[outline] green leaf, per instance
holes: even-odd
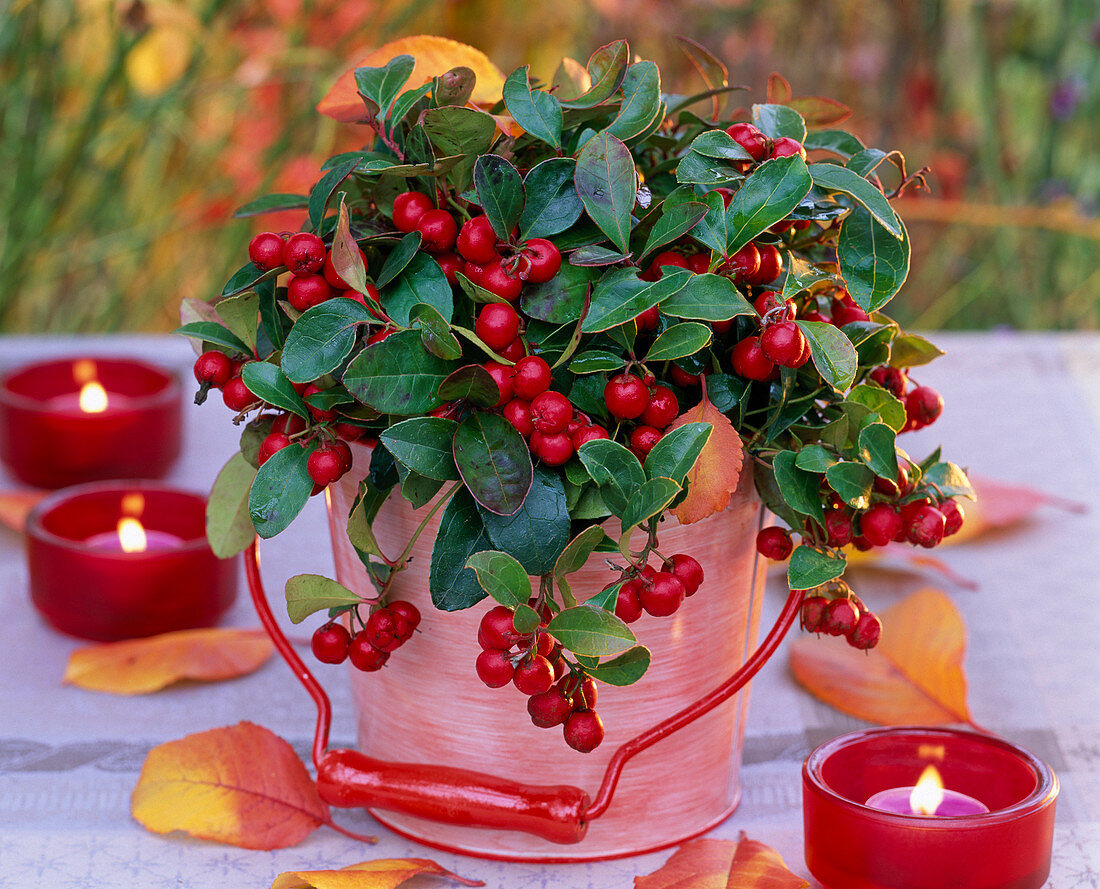
[[[673,317],[715,321],[727,320],[739,315],[754,315],[755,311],[729,278],[713,274],[689,274],[685,286],[672,296],[661,303],[660,309],[662,313]],[[665,277],[670,273],[666,270]]]
[[[532,136],[548,143],[556,149],[560,149],[563,123],[563,114],[561,105],[556,97],[543,91],[531,89],[528,76],[529,66],[524,66],[512,72],[506,79],[503,86],[503,99],[509,113],[518,124]]]
[[[278,366],[265,362],[254,361],[246,364],[242,371],[243,380],[250,391],[265,402],[271,405],[293,413],[305,419],[309,420],[309,413],[305,403]]]
[[[468,365],[453,371],[440,385],[438,391],[439,398],[445,401],[465,400],[477,406],[490,408],[495,407],[500,398],[500,390],[491,374],[481,365]]]
[[[253,263],[249,262],[236,271],[223,288],[220,297],[227,298],[255,288],[261,281],[273,280],[286,268],[281,266],[265,272],[257,269]]]
[[[396,461],[417,474],[441,481],[453,480],[459,478],[453,455],[453,439],[459,424],[452,420],[434,417],[417,417],[394,424],[384,431],[379,437]]]
[[[553,570],[554,581],[562,592],[564,605],[571,608],[576,602],[566,577],[584,566],[593,552],[608,538],[600,525],[592,525],[573,538],[564,548],[556,561]]]
[[[486,594],[478,582],[475,572],[465,567],[468,559],[477,552],[493,548],[485,530],[477,504],[464,488],[460,488],[448,503],[442,515],[432,552],[429,576],[429,589],[433,603],[439,610],[451,612],[468,608],[485,598]]]
[[[672,325],[659,335],[651,347],[645,361],[671,360],[695,354],[710,343],[712,336],[712,331],[709,325],[696,322],[687,322]]]
[[[440,385],[455,368],[453,362],[445,361],[427,351],[422,345],[420,330],[401,331],[367,347],[352,360],[343,376],[343,383],[357,400],[381,412],[405,416],[427,413],[442,403],[437,394]]]
[[[728,238],[726,223],[726,208],[721,195],[716,192],[708,192],[702,199],[703,204],[708,208],[708,212],[691,232],[692,237],[718,254],[725,254]]]
[[[354,76],[359,93],[378,106],[383,117],[412,74],[415,66],[415,58],[410,55],[405,54],[394,57],[383,67],[359,67],[354,70]]]
[[[502,552],[490,550],[476,553],[466,560],[466,566],[475,572],[479,584],[494,600],[510,608],[525,604],[531,595],[531,585],[529,577],[519,562],[509,554]]]
[[[393,103],[388,115],[388,129],[392,134],[397,126],[413,108],[417,103],[431,92],[432,84],[428,82],[416,88],[402,92]],[[362,164],[357,167],[357,172],[364,172]]]
[[[900,289],[908,274],[910,258],[909,238],[902,228],[903,236],[900,241],[878,223],[867,210],[857,207],[842,221],[837,247],[838,260],[842,276],[853,299],[867,312],[876,311],[886,304]]]
[[[273,279],[256,285],[255,291],[259,299],[259,310],[262,329],[274,349],[281,350],[285,343],[285,339],[291,326],[291,321],[278,305],[275,296],[275,284]]]
[[[648,669],[651,661],[650,651],[645,646],[637,645],[611,660],[602,663],[595,667],[586,668],[586,672],[595,679],[613,686],[628,686],[638,681]]]
[[[482,518],[491,541],[497,549],[507,552],[521,563],[527,574],[537,576],[551,571],[568,542],[570,533],[570,520],[561,473],[540,466],[535,469],[531,487],[518,511],[507,517],[483,510]]]
[[[389,493],[378,489],[368,480],[363,486],[363,493],[349,514],[346,526],[346,532],[350,541],[357,551],[382,558],[383,554],[374,535],[372,524]],[[375,455],[384,452],[384,448],[376,448]]]
[[[832,489],[849,505],[855,509],[867,509],[870,504],[870,495],[874,480],[874,474],[870,468],[862,463],[848,462],[840,462],[832,464],[825,472],[826,479]]]
[[[444,483],[441,481],[425,477],[409,470],[404,465],[398,464],[398,470],[400,477],[400,494],[411,506],[415,510],[419,509],[431,501],[440,490]]]
[[[611,371],[624,367],[625,361],[622,355],[602,350],[589,350],[578,355],[568,364],[569,370],[575,374],[584,374]]]
[[[605,131],[595,134],[578,154],[574,180],[576,190],[590,218],[623,254],[628,252],[631,227],[631,215],[635,202],[638,182],[634,162],[628,148],[612,134]]]
[[[551,158],[532,167],[524,180],[526,202],[519,224],[521,238],[546,237],[565,231],[579,219],[584,207],[574,185],[576,162],[571,158]]]
[[[685,202],[674,206],[665,210],[655,224],[649,235],[644,249],[638,257],[639,264],[652,252],[658,248],[674,241],[693,229],[710,211],[706,204],[695,202]]]
[[[792,298],[802,291],[809,288],[817,282],[827,280],[837,280],[832,274],[808,263],[806,260],[795,254],[787,252],[787,269],[782,291],[782,297],[784,301]]]
[[[843,574],[846,566],[845,558],[822,552],[805,545],[800,545],[793,550],[788,567],[788,584],[791,590],[807,590],[837,578]]]
[[[422,244],[422,234],[418,231],[413,231],[403,236],[396,247],[390,252],[377,275],[375,283],[378,288],[384,288],[400,274],[405,269],[416,254]]]
[[[451,331],[450,326],[435,307],[422,303],[412,306],[410,322],[420,327],[422,343],[427,350],[438,357],[447,360],[456,360],[462,356],[462,345]]]
[[[562,103],[564,108],[579,109],[591,108],[603,104],[615,91],[621,82],[629,60],[629,48],[625,40],[618,40],[597,49],[591,56],[586,66],[591,78],[592,85],[586,92],[574,99]]]
[[[512,516],[520,509],[533,481],[533,468],[527,444],[511,424],[499,415],[473,411],[460,425],[454,437],[454,455],[456,464],[464,482],[476,501],[487,510],[502,515]]]
[[[331,169],[323,175],[310,192],[308,207],[310,225],[315,232],[319,229],[328,204],[339,184],[355,170],[358,163],[354,160],[350,160]]]
[[[520,220],[525,203],[525,194],[522,179],[514,166],[499,155],[481,155],[474,164],[474,182],[480,204],[494,231],[501,240],[510,241],[512,231]]]
[[[955,464],[948,462],[936,462],[924,469],[922,480],[924,484],[935,487],[942,496],[948,498],[963,497],[973,500],[978,499],[965,472]]]
[[[582,656],[600,657],[617,654],[633,646],[636,640],[629,628],[611,612],[595,606],[581,605],[561,610],[547,625],[547,632],[554,636],[566,649]]]
[[[850,195],[864,207],[883,228],[900,240],[904,234],[904,229],[901,221],[883,193],[866,179],[853,170],[830,163],[815,163],[808,167],[815,185],[829,192],[840,192]]]
[[[900,432],[906,423],[906,414],[904,404],[889,392],[876,385],[862,384],[853,388],[844,401],[864,405],[871,411],[878,414],[884,423],[890,427],[896,432]]]
[[[357,326],[373,319],[366,307],[355,301],[342,297],[330,299],[309,309],[299,317],[288,335],[281,357],[282,370],[291,382],[307,383],[335,370],[346,360],[357,340]]]
[[[827,150],[839,155],[846,159],[864,150],[865,146],[858,138],[843,130],[831,129],[827,130],[818,130],[809,132],[802,144],[806,150]]]
[[[276,452],[260,468],[252,485],[249,496],[249,513],[258,535],[266,539],[281,533],[301,511],[311,496],[314,483],[307,470],[307,462],[312,449],[292,445]]]
[[[429,254],[421,252],[414,255],[407,265],[397,277],[382,293],[381,303],[386,312],[398,325],[405,326],[409,324],[413,307],[420,303],[434,307],[446,322],[453,316],[453,292],[440,266]]]
[[[206,509],[206,535],[211,549],[219,559],[229,558],[244,550],[255,539],[256,531],[249,514],[248,507],[249,492],[257,473],[241,453],[235,453],[218,474],[208,499]]]
[[[812,181],[804,161],[797,155],[765,161],[751,174],[734,196],[726,212],[727,242],[724,254],[731,255],[774,224],[783,219],[797,206],[810,190]]]
[[[872,423],[860,430],[857,441],[859,457],[879,477],[893,482],[897,479],[898,469],[896,446],[896,431],[884,423]]]
[[[570,324],[580,319],[589,285],[596,279],[598,271],[568,264],[563,264],[557,275],[551,281],[541,284],[524,286],[520,299],[520,305],[524,312],[534,318],[554,324]]]
[[[641,61],[630,65],[626,70],[622,85],[623,98],[617,115],[606,129],[609,134],[625,142],[645,132],[661,112],[661,88],[660,73],[656,64],[651,61]]]
[[[683,485],[688,473],[694,465],[711,434],[712,428],[709,423],[694,422],[685,424],[665,433],[647,456],[644,469],[647,476],[651,479],[664,477],[671,479],[679,485]]]
[[[724,130],[718,129],[711,129],[703,132],[693,140],[689,147],[693,151],[705,157],[729,161],[753,161],[752,156]]]
[[[638,268],[631,267],[611,270],[602,277],[594,289],[589,311],[583,322],[582,329],[585,333],[604,331],[630,321],[649,308],[662,302],[686,286],[693,273],[685,269],[667,269],[661,279],[652,282],[642,281],[638,276]]]
[[[322,610],[360,604],[362,600],[359,596],[339,583],[324,576],[313,574],[302,574],[291,577],[285,584],[285,593],[287,612],[292,623],[298,624],[312,614]]]
[[[837,463],[837,458],[821,445],[813,444],[801,448],[797,453],[795,464],[798,468],[814,473],[823,474],[831,466]]]
[[[894,367],[905,368],[924,365],[941,356],[945,353],[923,337],[913,334],[903,334],[894,338],[891,343],[889,364]]]
[[[594,440],[584,444],[578,451],[578,456],[592,478],[601,489],[601,495],[607,506],[620,516],[635,492],[646,480],[645,474],[637,457],[621,444],[608,440]]]
[[[630,258],[628,254],[623,254],[615,250],[598,245],[591,245],[575,249],[569,256],[569,263],[574,266],[593,267],[612,265],[620,263]]]
[[[811,516],[820,522],[823,518],[820,491],[820,476],[796,467],[796,454],[791,451],[781,451],[772,459],[775,478],[779,491],[785,502],[791,509],[803,515]]]
[[[175,329],[174,333],[224,347],[238,353],[249,354],[250,350],[241,340],[222,325],[211,321],[194,321]]]
[[[257,344],[259,307],[259,296],[254,293],[246,293],[217,302],[216,306],[217,314],[222,323],[247,346],[250,354],[255,350]]]
[[[630,529],[661,513],[682,490],[681,485],[670,478],[652,477],[642,484],[629,499],[621,516],[622,534],[627,534]]]
[[[541,624],[541,616],[536,610],[525,603],[522,603],[515,607],[513,619],[513,625],[516,631],[525,635],[532,634]]]
[[[793,109],[785,105],[773,104],[753,104],[752,109],[753,124],[770,138],[789,137],[803,144],[807,136],[807,128],[801,115]]]
[[[676,182],[682,185],[721,186],[730,186],[744,179],[744,174],[729,161],[705,156],[694,151],[689,151],[679,159],[676,169]]]
[[[826,322],[795,321],[809,343],[813,363],[825,381],[836,388],[842,390],[847,389],[854,380],[858,362],[856,350],[850,340],[839,330],[831,324]]]
[[[489,151],[496,129],[496,121],[489,113],[473,108],[453,105],[429,109],[422,114],[421,123],[430,141],[446,155],[468,155],[474,157]]]
[[[308,205],[308,196],[294,194],[280,193],[265,195],[241,206],[234,211],[233,218],[246,218],[268,213],[288,210],[305,209]]]

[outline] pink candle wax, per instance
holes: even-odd
[[[990,812],[988,807],[974,797],[948,789],[942,790],[943,798],[932,812],[923,812],[912,807],[911,799],[915,786],[889,788],[879,792],[870,797],[865,804],[869,807],[892,813],[907,815],[923,815],[929,817],[940,817],[974,815]]]

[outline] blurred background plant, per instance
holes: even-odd
[[[667,90],[694,91],[699,82],[670,35],[692,36],[728,62],[732,81],[751,86],[747,101],[762,101],[769,73],[781,72],[797,95],[826,94],[853,107],[852,128],[872,144],[898,146],[913,167],[930,166],[932,193],[902,201],[914,242],[913,273],[893,312],[903,324],[927,328],[1095,328],[1100,325],[1100,20],[1094,0],[856,0],[829,4],[804,0],[559,0],[551,5],[519,0],[122,0],[9,0],[0,16],[0,71],[5,89],[0,119],[0,331],[171,330],[180,297],[210,298],[238,265],[254,230],[296,228],[297,218],[231,220],[232,208],[265,191],[307,191],[325,156],[363,144],[364,130],[322,118],[312,109],[338,74],[371,49],[401,35],[436,32],[484,49],[504,72],[530,61],[533,74],[549,79],[563,54],[581,59],[608,40],[627,36],[635,53],[660,62]]]

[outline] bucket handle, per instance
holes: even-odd
[[[581,789],[567,785],[529,785],[455,767],[381,761],[349,749],[327,750],[332,710],[328,696],[289,642],[271,611],[261,579],[258,543],[254,539],[246,552],[245,569],[252,599],[262,624],[279,652],[316,704],[317,716],[312,753],[320,796],[327,804],[339,807],[376,807],[427,819],[475,827],[526,832],[557,843],[575,843],[583,839],[589,822],[607,812],[625,764],[634,756],[718,707],[748,683],[776,650],[797,617],[805,591],[792,589],[778,618],[758,648],[731,677],[703,697],[620,746],[612,756],[594,801]]]

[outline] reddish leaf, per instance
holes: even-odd
[[[0,525],[8,528],[18,533],[24,533],[27,517],[36,504],[46,496],[47,492],[27,491],[0,492]]]
[[[86,689],[125,695],[143,694],[157,691],[182,680],[215,681],[233,678],[253,672],[267,661],[273,650],[270,640],[257,630],[223,629],[210,628],[172,632],[151,637],[90,646],[74,651],[70,657],[63,681]]]
[[[767,85],[767,102],[770,104],[786,104],[791,101],[792,93],[790,83],[780,74],[773,72],[769,77]]]
[[[946,539],[944,543],[955,544],[975,539],[988,532],[1008,528],[1023,522],[1043,506],[1051,506],[1068,512],[1083,513],[1088,509],[1083,503],[1067,500],[1029,487],[1014,485],[986,478],[972,477],[971,481],[977,496],[977,502],[961,501],[966,516],[962,529],[954,536]]]
[[[809,885],[807,881],[790,872],[777,852],[762,843],[748,839],[742,831],[737,841],[713,839],[697,839],[680,846],[663,867],[649,875],[636,877],[634,883],[635,889],[802,889]]]
[[[809,127],[831,126],[842,122],[851,116],[851,109],[841,103],[831,99],[819,96],[810,96],[790,99],[786,104],[800,113]]]
[[[728,71],[725,64],[699,43],[687,37],[677,36],[676,39],[682,50],[700,75],[709,90],[728,86]],[[721,97],[716,95],[712,97],[712,119],[717,120],[719,116],[721,107]]]
[[[287,872],[279,875],[270,889],[394,889],[413,877],[420,876],[432,876],[465,886],[484,886],[483,882],[466,879],[446,870],[433,861],[425,859],[382,859],[371,861],[366,861],[337,870]]]
[[[690,484],[687,495],[683,502],[672,511],[681,523],[690,524],[725,509],[738,484],[743,458],[743,445],[739,435],[730,422],[709,400],[704,389],[701,403],[684,413],[670,426],[670,430],[691,422],[706,422],[712,425],[712,432],[697,461],[687,477]]]
[[[246,721],[237,725],[198,733],[154,747],[149,753],[132,796],[132,814],[146,829],[163,834],[180,829],[193,836],[251,849],[270,850],[295,845],[327,820],[327,810],[302,762],[287,742],[266,729]]]
[[[843,638],[801,636],[791,646],[790,665],[795,678],[813,695],[844,712],[881,725],[970,723],[966,677],[962,666],[966,643],[966,629],[963,619],[949,598],[940,591],[924,588],[882,613],[883,638],[876,648],[867,653],[851,648]]]

